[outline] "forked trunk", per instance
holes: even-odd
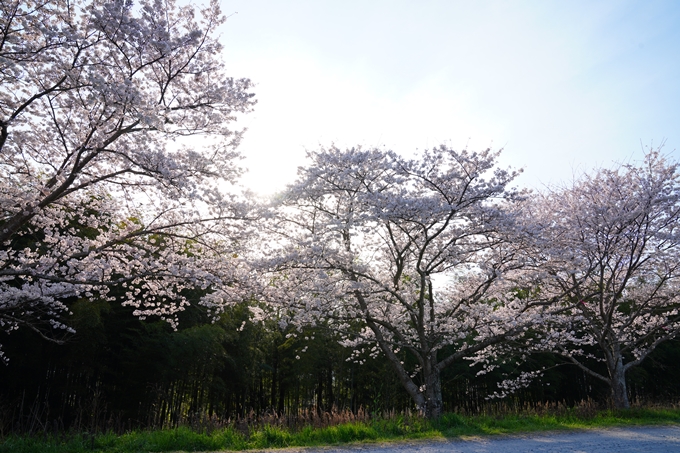
[[[403,363],[393,350],[391,345],[385,341],[382,332],[375,323],[369,322],[369,326],[376,336],[378,344],[391,363],[399,380],[415,404],[419,412],[430,419],[441,417],[443,403],[440,376],[440,369],[437,365],[437,351],[431,351],[421,356],[423,385],[419,386],[414,382],[413,378],[404,368]],[[357,299],[363,303],[363,296],[357,292]]]
[[[422,372],[422,377],[425,384],[419,388],[405,371],[398,361],[391,361],[403,385],[420,413],[429,419],[435,419],[441,416],[443,405],[440,376],[440,370],[435,366],[431,366],[432,361],[427,360]]]

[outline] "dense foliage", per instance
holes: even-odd
[[[249,321],[239,330],[248,315],[244,305],[227,312],[217,324],[206,323],[207,317],[197,309],[186,310],[180,317],[180,329],[174,333],[165,322],[140,321],[131,314],[132,309],[117,304],[81,302],[72,307],[75,333],[63,346],[48,342],[32,331],[21,330],[3,337],[11,362],[0,369],[0,428],[2,433],[82,431],[90,432],[111,429],[120,433],[139,427],[193,426],[199,429],[223,426],[230,418],[238,427],[238,418],[248,422],[263,416],[294,428],[306,420],[312,424],[319,414],[349,411],[370,415],[411,410],[413,406],[386,359],[363,354],[361,364],[346,360],[352,352],[339,346],[333,333],[322,328],[305,330],[303,336],[285,338],[292,330],[281,330],[276,323],[253,323]],[[506,411],[543,407],[546,402],[574,405],[590,399],[594,405],[607,403],[608,389],[605,385],[572,366],[558,366],[547,371],[542,379],[501,401],[484,399],[497,389],[496,382],[513,369],[509,367],[481,376],[466,363],[458,363],[442,372],[443,411],[475,415],[496,408]],[[629,376],[628,388],[634,402],[668,402],[680,398],[680,385],[675,377],[680,371],[680,343],[670,342],[662,346]],[[562,362],[555,355],[535,356],[529,365],[535,368],[551,367]]]

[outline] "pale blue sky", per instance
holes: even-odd
[[[666,140],[665,151],[680,158],[680,153],[680,99],[680,1],[387,1],[221,0],[224,13],[233,14],[222,29],[225,60],[232,76],[252,78],[259,105],[240,124],[249,127],[241,148],[251,173],[243,181],[256,191],[269,194],[295,179],[296,167],[304,163],[305,150],[335,142],[338,146],[382,145],[404,154],[446,142],[458,148],[504,147],[503,163],[526,168],[519,184],[537,187],[570,179],[573,172],[642,156],[641,146]]]

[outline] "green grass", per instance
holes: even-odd
[[[544,431],[589,429],[619,426],[627,426],[680,423],[680,409],[653,409],[636,408],[625,411],[616,411],[612,410],[598,411],[594,414],[585,416],[574,410],[568,410],[556,415],[546,415],[524,414],[497,416],[490,416],[486,415],[469,417],[464,417],[454,414],[446,414],[438,421],[433,423],[439,430],[444,437],[457,437],[473,435],[492,435]]]
[[[294,432],[278,427],[268,426],[252,431],[247,436],[231,428],[215,431],[209,434],[192,431],[188,428],[148,431],[133,431],[123,435],[109,433],[92,436],[85,434],[50,436],[10,436],[0,442],[0,453],[82,453],[89,452],[116,453],[239,450],[304,446],[336,445],[357,442],[396,441],[410,439],[434,439],[521,433],[543,431],[603,428],[621,426],[680,423],[680,409],[638,408],[625,411],[596,411],[587,414],[574,410],[563,410],[558,414],[522,414],[498,416],[463,416],[456,414],[446,414],[434,422],[416,417],[399,416],[388,419],[378,419],[368,422],[356,422],[321,428],[305,427]]]

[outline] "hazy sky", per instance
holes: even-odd
[[[232,76],[252,78],[258,102],[254,111],[240,123],[248,129],[241,148],[250,172],[243,182],[261,194],[279,190],[295,178],[297,166],[304,164],[305,151],[334,143],[339,146],[384,146],[404,154],[445,143],[460,149],[504,148],[502,164],[525,168],[520,184],[534,187],[569,180],[574,172],[642,156],[642,147],[666,142],[665,151],[680,158],[680,153],[680,99],[680,1],[483,1],[221,0],[224,13],[233,14],[222,29],[226,63]]]

